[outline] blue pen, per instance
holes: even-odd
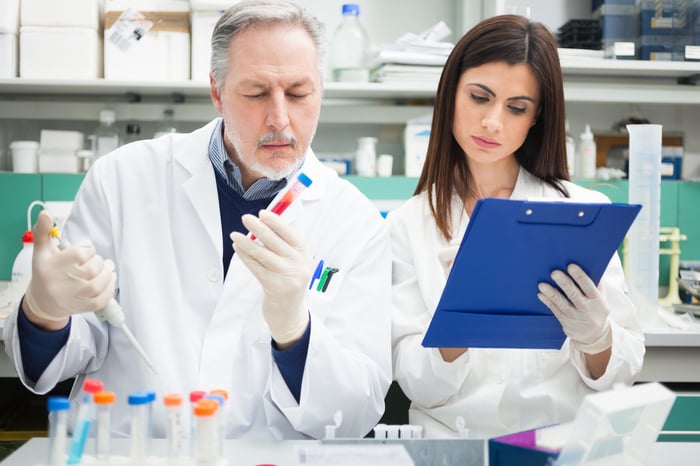
[[[311,290],[315,281],[320,277],[324,266],[324,261],[320,260],[312,276],[309,286],[309,290]]]

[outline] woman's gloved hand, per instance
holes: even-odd
[[[301,239],[280,216],[267,210],[262,210],[258,217],[248,214],[242,217],[243,224],[256,238],[255,242],[239,232],[233,232],[230,236],[236,253],[261,284],[264,292],[263,303],[263,314],[275,342],[283,345],[297,340],[304,334],[309,322],[309,316],[305,301],[305,294],[314,270],[314,262],[312,257],[307,251]]]
[[[48,211],[42,210],[33,229],[34,247],[32,262],[32,275],[25,296],[23,308],[29,320],[42,326],[48,321],[67,323],[67,318],[72,314],[97,311],[105,307],[114,294],[116,278],[112,261],[102,259],[90,243],[67,247],[61,250],[52,240],[50,234],[54,221]]]
[[[582,352],[590,354],[597,354],[609,348],[612,344],[612,339],[610,321],[610,309],[595,285],[585,272],[577,264],[570,264],[567,268],[568,275],[559,269],[552,272],[551,276],[554,281],[564,293],[547,283],[540,283],[538,297],[553,313],[560,322],[566,335],[571,339],[575,347]]]

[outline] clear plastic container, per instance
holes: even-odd
[[[359,20],[360,8],[358,4],[343,4],[342,9],[343,16],[340,24],[335,31],[332,38],[330,55],[333,80],[345,82],[369,82],[369,70],[367,60],[369,45],[369,36]]]
[[[376,176],[376,164],[377,160],[376,153],[376,148],[377,138],[371,137],[360,137],[358,141],[357,149],[355,155],[356,174],[360,176],[372,177]]]
[[[12,286],[24,290],[28,284],[31,277],[32,271],[33,239],[33,235],[31,230],[26,230],[22,237],[22,248],[15,258],[12,268]]]
[[[95,447],[95,455],[98,461],[108,461],[111,454],[111,411],[116,399],[115,393],[111,391],[100,391],[94,394],[94,400],[96,408],[96,424]]]
[[[629,231],[627,249],[625,260],[627,278],[632,297],[636,302],[642,325],[655,323],[658,317],[659,251],[660,207],[662,136],[662,126],[655,124],[642,124],[638,125],[627,125],[629,136],[629,190],[628,203],[643,205],[640,212]]]
[[[586,123],[584,132],[581,133],[580,138],[579,151],[577,161],[576,175],[581,178],[588,179],[594,179],[596,175],[596,145],[590,125]]]
[[[49,414],[49,444],[48,465],[53,466],[66,465],[66,445],[67,437],[68,414],[70,407],[70,400],[66,397],[49,397],[47,401],[47,407]]]

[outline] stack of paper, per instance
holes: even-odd
[[[407,33],[397,39],[395,43],[381,47],[376,57],[372,69],[372,80],[378,82],[398,82],[405,83],[409,82],[437,84],[444,64],[453,47],[452,43],[440,41],[452,33],[443,21],[420,34]]]

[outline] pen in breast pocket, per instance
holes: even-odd
[[[301,193],[313,182],[308,176],[303,173],[300,173],[295,180],[286,190],[280,198],[270,207],[270,211],[278,215],[280,215],[290,206],[292,202],[298,198]],[[250,239],[255,240],[255,236],[250,233]]]

